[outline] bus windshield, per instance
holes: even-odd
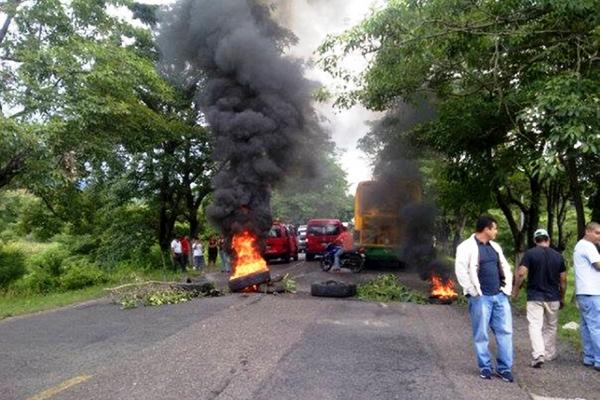
[[[362,246],[389,247],[398,247],[404,239],[404,222],[402,216],[402,209],[410,204],[421,202],[421,187],[418,181],[400,181],[397,186],[392,188],[375,181],[360,182],[357,188],[355,198],[355,240]]]

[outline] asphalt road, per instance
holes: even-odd
[[[317,269],[316,263],[272,264],[272,273],[290,273],[298,282],[299,293],[280,295],[250,294],[198,299],[184,304],[123,310],[105,300],[0,322],[0,399],[271,399],[526,399],[541,395],[557,398],[600,398],[600,380],[597,372],[579,366],[575,352],[565,348],[556,362],[541,370],[528,369],[528,345],[525,325],[518,316],[515,325],[515,341],[517,348],[516,383],[510,384],[497,379],[485,381],[478,378],[470,338],[468,318],[464,307],[435,305],[385,304],[352,300],[313,298],[308,293],[309,283],[331,277]],[[369,271],[359,274],[338,274],[336,278],[349,281],[366,280],[377,274]],[[426,286],[411,274],[401,274],[404,280],[417,289]],[[223,274],[212,274],[219,285],[226,284]]]

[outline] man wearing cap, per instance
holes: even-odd
[[[576,295],[581,318],[581,333],[583,349],[583,365],[600,370],[600,255],[596,246],[600,243],[600,224],[591,221],[586,227],[585,236],[575,245],[573,258],[575,274]]]
[[[536,246],[526,251],[518,269],[512,295],[514,301],[517,297],[522,283],[527,277],[527,318],[529,325],[529,334],[532,347],[532,356],[531,367],[540,368],[544,362],[554,359],[557,353],[556,348],[556,338],[558,318],[558,310],[563,307],[567,283],[567,276],[565,263],[562,255],[550,247],[550,240],[548,232],[543,229],[539,229],[534,232],[533,236]]]

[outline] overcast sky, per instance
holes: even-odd
[[[285,25],[294,32],[299,39],[298,45],[290,50],[292,54],[309,60],[318,46],[325,38],[328,33],[339,33],[357,23],[368,14],[372,6],[381,6],[384,0],[286,0],[280,12],[280,17],[285,19]],[[327,119],[322,123],[331,133],[333,138],[341,152],[340,159],[342,168],[346,171],[348,180],[350,184],[349,192],[354,193],[357,183],[371,178],[371,168],[364,154],[356,148],[357,142],[368,130],[367,121],[377,119],[380,115],[368,111],[361,107],[355,107],[349,110],[334,110],[330,104],[316,104],[317,110]],[[309,79],[317,80],[327,85],[331,84],[331,78],[325,73],[314,67],[306,72]],[[364,61],[359,57],[355,57],[349,60],[349,66],[356,70],[364,66]],[[151,4],[172,4],[175,0],[137,0],[141,2]]]

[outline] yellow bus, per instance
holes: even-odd
[[[397,263],[399,250],[402,246],[406,235],[401,211],[406,205],[422,202],[422,188],[419,181],[403,180],[397,182],[397,187],[375,181],[364,181],[359,183],[356,189],[354,211],[354,237],[355,245],[364,249],[368,261],[392,262]]]

